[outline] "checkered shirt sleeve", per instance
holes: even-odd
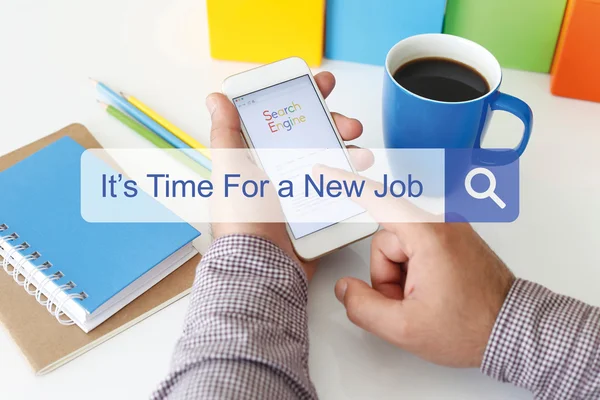
[[[277,399],[313,399],[317,397],[308,373],[307,281],[304,273],[299,266],[278,247],[265,239],[244,235],[232,235],[217,239],[203,258],[197,272],[182,335],[176,347],[170,372],[152,395],[152,399]]]
[[[534,393],[535,398],[540,400],[553,399],[567,400],[572,399],[600,399],[600,308],[592,307],[572,298],[554,293],[540,285],[523,280],[517,280],[510,291],[495,324],[486,350],[481,368],[482,372],[502,382],[508,382],[527,389]]]

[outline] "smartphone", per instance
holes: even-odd
[[[223,83],[223,92],[235,105],[240,116],[243,135],[248,146],[253,149],[285,149],[283,163],[291,166],[298,164],[298,158],[307,159],[294,153],[293,149],[324,149],[335,149],[334,155],[329,151],[311,153],[309,161],[355,172],[342,139],[306,62],[300,58],[292,57],[256,68],[227,78]],[[307,202],[280,199],[287,222],[287,229],[297,256],[305,260],[312,260],[366,237],[376,232],[379,226],[365,210],[346,197],[334,202],[322,200]],[[281,168],[261,161],[260,151],[256,150],[254,155],[267,174],[281,173]],[[307,220],[319,222],[300,222],[297,218],[291,219],[290,214],[313,213]],[[288,169],[291,176],[296,172],[293,167]]]

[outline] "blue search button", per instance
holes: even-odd
[[[512,157],[507,157],[507,150],[499,151],[496,156],[493,151],[476,149],[445,149],[445,200],[446,222],[513,222],[518,218],[520,210],[519,205],[519,160],[515,157],[515,161],[507,163]]]

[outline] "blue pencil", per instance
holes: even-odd
[[[188,145],[178,138],[140,110],[123,97],[112,90],[103,83],[92,80],[98,92],[104,96],[114,104],[120,108],[174,147],[180,149],[187,149],[191,150],[182,152],[190,158],[210,171],[212,171],[212,162],[200,153],[194,150]]]

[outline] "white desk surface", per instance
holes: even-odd
[[[202,142],[209,142],[209,118],[203,103],[207,93],[219,90],[223,78],[253,66],[248,64],[212,61],[208,55],[205,3],[199,0],[166,1],[158,0],[105,0],[100,2],[55,0],[51,2],[0,0],[0,154],[6,153],[77,121],[85,124],[105,147],[146,147],[146,143],[105,114],[97,105],[88,77],[99,79],[116,88],[136,95]],[[600,306],[600,261],[598,228],[600,224],[600,184],[597,174],[600,170],[600,105],[550,96],[548,75],[506,70],[502,90],[526,100],[535,112],[535,130],[522,162],[522,198],[520,218],[513,224],[480,225],[476,228],[518,276],[537,281],[552,289]],[[322,399],[531,399],[531,395],[523,390],[497,383],[474,370],[454,370],[431,365],[387,344],[351,325],[332,291],[337,279],[348,274],[368,279],[369,241],[363,241],[326,258],[310,287],[310,372]],[[145,399],[166,372],[173,347],[179,335],[188,302],[185,298],[74,361],[44,377],[35,377],[6,331],[0,327],[0,398],[5,399]],[[328,102],[331,109],[359,118],[364,124],[365,132],[358,144],[382,148],[381,100],[382,68],[327,60],[321,68],[334,72],[339,84]],[[497,113],[487,141],[493,145],[509,145],[517,141],[520,124],[509,115]]]

